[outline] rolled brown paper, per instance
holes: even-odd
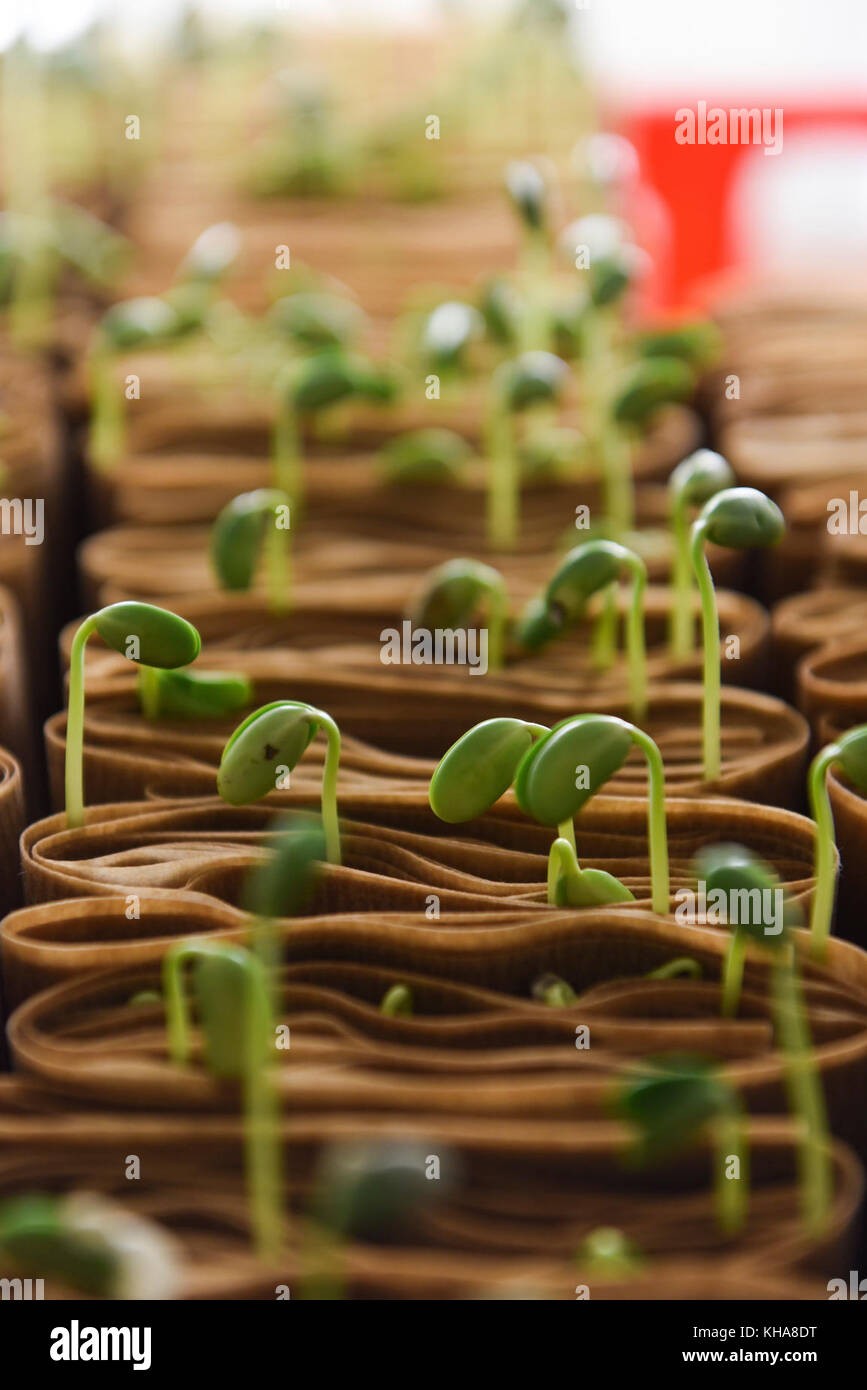
[[[421,1213],[406,1223],[404,1236],[386,1246],[340,1241],[327,1265],[346,1298],[420,1299],[515,1298],[574,1300],[578,1286],[590,1288],[592,1298],[699,1297],[715,1287],[715,1296],[826,1298],[827,1280],[850,1268],[863,1176],[854,1154],[839,1142],[832,1146],[834,1197],[828,1231],[818,1240],[807,1239],[800,1226],[792,1126],[766,1118],[750,1121],[746,1136],[751,1156],[750,1221],[739,1239],[725,1239],[716,1229],[711,1190],[712,1155],[705,1145],[648,1173],[630,1172],[620,1161],[629,1137],[621,1125],[529,1122],[518,1131],[494,1121],[421,1115],[412,1121],[357,1116],[350,1130],[340,1116],[300,1116],[286,1129],[286,1147],[293,1211],[285,1250],[269,1262],[256,1259],[250,1247],[240,1166],[241,1132],[236,1122],[197,1115],[195,1120],[149,1115],[77,1115],[0,1121],[5,1156],[0,1165],[0,1201],[34,1189],[63,1194],[83,1190],[118,1199],[166,1228],[179,1244],[182,1299],[274,1299],[276,1288],[288,1285],[296,1297],[321,1270],[296,1234],[306,1212],[314,1164],[325,1145],[348,1137],[423,1145],[454,1155],[460,1177],[432,1213]],[[575,1250],[611,1211],[645,1262],[632,1279],[608,1280],[576,1261]],[[117,1155],[132,1151],[142,1157],[142,1176],[131,1191]],[[47,1298],[70,1297],[73,1291],[46,1280]],[[64,1157],[55,1156],[60,1134]]]
[[[404,909],[424,913],[430,893],[438,894],[442,909],[483,911],[510,904],[545,907],[545,885],[552,830],[529,823],[509,794],[492,812],[460,828],[445,825],[430,810],[425,786],[394,783],[386,793],[373,786],[346,788],[339,797],[346,863],[323,867],[316,899],[318,912]],[[279,809],[314,810],[318,804],[318,788],[307,783],[253,807],[231,808],[217,798],[121,803],[87,808],[85,828],[68,830],[63,812],[27,827],[20,843],[25,892],[29,902],[151,889],[163,896],[202,891],[222,901],[237,902],[246,875],[263,852],[262,843]],[[692,861],[702,844],[741,842],[774,866],[788,890],[806,909],[812,889],[813,822],[793,813],[725,798],[671,799],[666,802],[673,895],[694,885]],[[640,902],[651,897],[645,805],[639,798],[595,797],[576,821],[580,861],[587,867],[601,867],[623,879]]]
[[[564,686],[541,691],[496,675],[474,676],[470,667],[385,665],[371,652],[364,670],[341,659],[339,649],[323,650],[314,663],[309,654],[280,651],[242,653],[224,649],[211,651],[208,664],[212,670],[244,671],[254,683],[256,705],[282,699],[303,700],[329,712],[345,734],[344,772],[427,782],[442,754],[475,722],[496,716],[517,717],[548,725],[581,712],[597,712],[603,695],[606,713],[630,719],[629,699],[614,691],[575,693],[567,677]],[[643,728],[658,744],[665,763],[667,784],[672,795],[731,795],[796,808],[801,805],[808,732],[804,717],[774,697],[725,685],[722,691],[722,776],[710,787],[701,778],[701,686],[692,682],[660,682],[651,686]],[[89,683],[85,722],[85,797],[90,803],[143,795],[146,789],[158,794],[187,795],[211,791],[223,745],[239,720],[217,721],[195,733],[189,722],[150,724],[137,712],[136,673],[127,664],[102,668]],[[45,736],[51,786],[57,805],[62,784],[65,715],[49,719]],[[613,794],[646,796],[646,765],[636,752],[610,783]],[[318,741],[305,758],[305,773],[322,755]]]

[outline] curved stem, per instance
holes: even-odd
[[[718,782],[721,772],[721,687],[719,619],[714,585],[704,549],[705,524],[699,519],[692,527],[690,548],[693,568],[698,585],[701,602],[703,654],[703,715],[702,720],[703,774],[706,783]]]
[[[508,594],[505,582],[501,577],[499,583],[487,586],[489,597],[488,638],[488,670],[501,670],[504,664],[505,635],[508,612]]]
[[[162,971],[165,1005],[167,1040],[169,1055],[172,1062],[181,1065],[188,1061],[190,1053],[190,1032],[186,999],[183,988],[183,969],[186,962],[201,953],[197,945],[192,944],[188,946],[178,946],[164,957]]]
[[[625,537],[634,527],[634,498],[631,468],[631,446],[628,434],[608,416],[604,422],[600,453],[602,457],[605,477],[606,516],[614,536],[619,539]]]
[[[665,803],[665,786],[663,761],[657,745],[645,732],[633,726],[629,726],[631,738],[644,752],[648,765],[649,778],[648,797],[648,832],[653,912],[667,914],[670,903],[670,876]]]
[[[91,397],[91,411],[89,435],[89,455],[96,468],[102,472],[107,472],[116,465],[122,452],[125,432],[123,396],[113,370],[114,358],[106,348],[98,347],[93,354],[90,365]]]
[[[731,1018],[737,1015],[742,985],[747,942],[744,934],[735,925],[732,929],[723,967],[721,1012],[723,1017]]]
[[[322,817],[325,840],[327,862],[340,865],[341,861],[341,852],[337,795],[337,781],[341,748],[341,735],[335,722],[324,712],[317,711],[317,720],[327,736],[327,747],[322,786]]]
[[[671,656],[678,660],[687,659],[693,651],[692,577],[686,495],[682,490],[675,495],[671,513],[671,526],[674,543],[671,589],[671,610],[669,616],[669,644]]]
[[[550,905],[557,905],[557,888],[562,876],[567,875],[571,871],[576,874],[580,871],[575,850],[574,844],[565,837],[558,833],[558,837],[553,841],[548,858],[547,887],[547,900]]]
[[[616,656],[618,611],[617,602],[617,583],[613,582],[605,587],[602,596],[602,607],[595,621],[591,643],[591,657],[593,666],[598,670],[608,670],[612,665]]]
[[[521,335],[520,351],[545,350],[549,348],[551,331],[550,316],[546,302],[546,282],[549,269],[550,255],[544,231],[536,230],[529,231],[525,238],[521,258],[521,267],[525,290],[525,304],[520,323]]]
[[[799,1124],[798,1159],[802,1187],[801,1198],[804,1220],[812,1235],[820,1235],[826,1228],[832,1197],[832,1182],[828,1143],[827,1115],[821,1079],[816,1067],[800,989],[791,954],[773,969],[772,988],[775,1007],[775,1017],[786,1068],[786,1083],[790,1107]]]
[[[626,645],[629,669],[631,718],[638,723],[644,719],[647,707],[647,669],[644,606],[644,598],[647,576],[646,566],[640,558],[636,557],[628,563],[633,576],[632,593],[627,618]]]
[[[558,837],[567,841],[576,855],[576,866],[577,864],[577,847],[575,834],[574,821],[570,819],[561,823],[558,827]]]
[[[267,987],[262,980],[258,990],[256,977],[251,973],[247,980],[245,1033],[247,1045],[243,1080],[245,1115],[245,1151],[254,1242],[260,1256],[274,1255],[280,1246],[282,1237],[281,1182],[281,1159],[276,1098],[267,1063],[274,1035]]]
[[[68,699],[65,758],[65,799],[67,828],[80,828],[84,823],[83,778],[85,645],[96,626],[95,614],[81,622],[72,641],[68,680]]]
[[[723,1111],[717,1118],[714,1124],[716,1177],[715,1186],[717,1213],[720,1226],[725,1233],[731,1235],[736,1234],[743,1226],[746,1215],[747,1199],[749,1188],[749,1156],[746,1150],[742,1113],[736,1103],[732,1103],[731,1107]],[[725,1173],[729,1158],[737,1158],[739,1177],[730,1179]]]
[[[498,550],[514,550],[517,541],[519,508],[519,479],[518,456],[512,420],[501,402],[497,401],[492,408],[489,418],[487,436],[488,470],[487,509],[487,533],[490,546]]]
[[[272,438],[273,486],[287,494],[296,514],[300,511],[303,499],[303,484],[300,465],[300,432],[298,418],[288,392],[284,391],[280,397]]]
[[[810,955],[818,961],[824,957],[831,932],[836,882],[834,823],[827,783],[827,771],[840,754],[839,744],[832,743],[818,753],[811,764],[808,776],[808,791],[811,813],[815,822],[814,875],[815,883],[812,902],[810,928]]]
[[[701,965],[695,959],[688,957],[677,957],[647,974],[646,979],[665,980],[679,978],[701,979],[702,975]]]
[[[268,604],[271,613],[278,615],[288,611],[290,586],[289,542],[289,531],[277,526],[277,511],[274,507],[269,514],[264,544],[265,556],[265,573]]]

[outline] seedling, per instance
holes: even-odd
[[[279,615],[287,610],[290,590],[289,546],[291,519],[291,505],[288,493],[274,489],[262,489],[237,496],[222,509],[213,525],[210,541],[210,556],[212,567],[222,588],[231,591],[248,591],[253,584],[260,555],[264,554],[265,583],[270,611]]]
[[[524,234],[521,258],[521,276],[524,286],[524,303],[517,319],[524,349],[529,351],[547,348],[550,335],[550,315],[546,301],[546,279],[549,272],[550,251],[548,229],[548,190],[544,176],[536,164],[524,160],[510,162],[505,169],[504,180],[507,193],[519,217]]]
[[[492,670],[500,670],[504,663],[505,640],[508,611],[508,596],[504,579],[496,569],[473,560],[455,559],[445,563],[430,574],[413,611],[412,620],[415,626],[428,630],[468,628],[482,609],[487,611],[488,651],[488,667]]]
[[[65,769],[66,820],[68,828],[78,828],[84,824],[83,784],[84,700],[84,658],[86,641],[95,631],[109,647],[128,659],[145,666],[173,669],[189,665],[198,655],[202,644],[197,630],[183,618],[168,610],[139,602],[130,601],[117,603],[104,608],[83,621],[73,637],[70,656]]]
[[[576,1259],[579,1267],[597,1278],[620,1280],[633,1278],[640,1273],[645,1262],[637,1246],[619,1229],[612,1227],[597,1227],[586,1236],[576,1253]]]
[[[455,299],[438,304],[426,318],[421,331],[420,346],[421,357],[426,368],[439,374],[465,372],[468,366],[467,358],[472,346],[483,336],[484,322],[479,312],[471,305]]]
[[[611,874],[595,869],[581,870],[578,864],[573,819],[578,810],[623,765],[634,741],[645,750],[651,773],[649,812],[654,911],[668,911],[669,877],[664,805],[664,774],[657,746],[636,727],[606,716],[584,715],[560,723],[552,730],[517,719],[501,718],[485,721],[468,731],[444,755],[431,779],[429,799],[436,816],[449,823],[466,822],[484,813],[513,785],[519,805],[539,823],[559,828],[549,857],[548,902],[559,905],[582,906],[632,900],[631,892]]]
[[[703,704],[702,731],[704,780],[709,783],[717,782],[721,773],[721,669],[719,621],[715,590],[705,551],[706,541],[728,548],[742,549],[775,544],[782,536],[786,525],[781,510],[766,495],[753,488],[737,487],[718,492],[706,503],[691,529],[690,552],[701,601],[703,644]]]
[[[337,793],[341,738],[337,725],[327,713],[303,702],[279,701],[264,706],[250,714],[238,727],[225,745],[217,775],[217,788],[220,795],[228,804],[237,806],[252,804],[276,788],[282,787],[318,731],[326,733],[327,747],[323,776],[321,802],[327,862],[341,864]]]
[[[614,541],[594,540],[572,549],[564,559],[548,585],[542,600],[543,610],[534,604],[526,611],[524,621],[519,629],[519,637],[526,633],[530,646],[538,646],[547,631],[551,638],[570,627],[582,616],[591,597],[602,590],[607,600],[613,600],[615,584],[624,569],[632,580],[632,591],[627,620],[626,638],[632,718],[638,722],[644,718],[647,705],[647,683],[644,605],[647,571],[643,560],[632,551]],[[597,662],[601,665],[610,664],[608,650],[600,651],[597,646]],[[599,626],[606,626],[604,609]]]
[[[685,957],[678,957],[647,973],[646,979],[665,980],[680,978],[701,979],[703,972],[700,963],[693,958]]]
[[[533,984],[531,993],[533,998],[549,1007],[569,1007],[577,1001],[577,995],[568,982],[552,973],[546,973],[539,977]]]
[[[416,483],[455,483],[461,478],[472,452],[466,440],[453,431],[442,429],[424,429],[399,435],[386,446],[382,453],[383,469],[386,481],[391,484]]]
[[[202,672],[182,670],[162,670],[144,665],[139,674],[138,693],[141,710],[145,718],[151,721],[172,719],[183,720],[223,718],[249,706],[253,698],[253,684],[244,674],[225,672]]]
[[[489,542],[494,549],[512,550],[517,542],[519,516],[520,464],[515,428],[515,417],[530,408],[543,403],[555,404],[560,400],[569,371],[565,361],[547,352],[536,351],[526,353],[512,361],[501,364],[494,373],[487,433],[488,470],[487,526]]]
[[[0,1205],[0,1252],[29,1278],[34,1270],[43,1278],[55,1279],[78,1294],[116,1300],[153,1300],[177,1298],[181,1280],[181,1256],[175,1239],[155,1222],[129,1211],[118,1203],[89,1192],[74,1192],[62,1197],[37,1192],[12,1198]]]
[[[391,1017],[411,1017],[414,1012],[414,1001],[411,989],[404,984],[398,983],[389,988],[382,1000],[380,1006],[380,1011],[383,1015]]]
[[[574,837],[564,836],[563,827],[572,828],[572,819],[589,799],[623,766],[633,746],[639,746],[647,759],[649,775],[648,802],[648,831],[653,911],[664,914],[669,910],[670,878],[665,809],[664,767],[656,743],[638,727],[610,715],[582,714],[558,723],[522,755],[513,778],[517,803],[540,824],[560,826],[560,837],[574,845]],[[633,896],[608,874],[602,877],[623,891],[621,896],[597,897],[595,901],[622,901]],[[577,859],[566,874],[561,871],[560,882],[575,878]],[[566,852],[558,839],[553,850],[561,861]],[[589,873],[597,875],[602,871],[580,872],[580,879]]]
[[[640,1166],[658,1163],[688,1147],[709,1127],[715,1151],[714,1162],[717,1217],[721,1230],[734,1236],[744,1224],[749,1186],[748,1159],[744,1142],[742,1107],[738,1094],[710,1064],[698,1057],[671,1055],[650,1060],[636,1077],[624,1083],[615,1097],[615,1109],[636,1128],[636,1139],[628,1157]],[[727,1176],[730,1160],[737,1160],[737,1176]]]
[[[272,441],[272,452],[275,488],[288,495],[294,505],[300,505],[303,494],[303,481],[300,468],[300,442],[302,421],[315,419],[324,410],[354,397],[386,403],[393,399],[396,389],[393,379],[363,359],[334,348],[292,364],[283,375],[278,395],[278,406]]]
[[[719,492],[734,485],[735,477],[728,463],[720,454],[708,449],[700,449],[679,463],[669,478],[670,517],[674,546],[672,577],[672,604],[669,622],[669,643],[672,657],[681,660],[689,657],[693,650],[693,570],[690,550],[689,511],[692,506],[700,507]]]
[[[802,1211],[809,1230],[818,1236],[825,1229],[830,1209],[832,1182],[828,1148],[828,1124],[823,1090],[815,1063],[805,1007],[798,976],[790,926],[800,918],[795,906],[788,903],[782,912],[777,911],[780,892],[777,877],[769,866],[739,845],[721,845],[703,851],[697,858],[697,876],[706,882],[708,897],[716,890],[723,890],[730,905],[728,917],[736,916],[723,972],[722,1009],[724,1016],[736,1016],[740,997],[745,952],[748,941],[770,954],[772,1008],[777,1039],[783,1055],[790,1109],[797,1120]]]
[[[364,312],[351,300],[339,295],[321,291],[298,292],[275,301],[269,312],[269,318],[280,334],[307,351],[320,352],[330,349],[346,348],[357,339],[364,322]]]
[[[275,1033],[265,966],[259,958],[244,947],[220,943],[181,942],[168,953],[163,964],[168,1050],[173,1063],[182,1067],[189,1062],[191,1049],[187,1002],[183,984],[184,967],[192,963],[192,986],[203,1037],[203,1055],[206,1068],[217,1081],[232,1080],[242,1083],[245,1121],[245,1143],[252,1226],[257,1250],[263,1257],[277,1253],[282,1241],[281,1164],[274,1092],[269,1072]]]
[[[827,943],[831,932],[836,882],[834,822],[827,785],[827,773],[832,766],[839,766],[847,778],[863,793],[867,792],[867,725],[861,725],[854,728],[821,750],[812,761],[808,776],[808,790],[810,807],[816,826],[814,871],[815,885],[812,903],[810,953],[815,960],[822,961],[827,953]]]
[[[124,432],[123,396],[114,372],[115,359],[121,353],[143,347],[161,347],[178,340],[189,331],[189,323],[166,298],[143,297],[115,303],[105,314],[97,330],[90,356],[91,418],[89,444],[90,457],[98,468],[107,470],[116,464],[123,450]]]

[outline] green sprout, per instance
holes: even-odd
[[[721,732],[721,671],[719,618],[713,581],[705,552],[705,545],[708,541],[727,548],[741,549],[776,544],[784,533],[785,523],[779,507],[759,490],[746,487],[735,487],[718,492],[707,501],[691,530],[690,553],[701,601],[703,641],[703,777],[708,784],[719,780],[722,761]]]
[[[464,559],[455,559],[444,563],[428,575],[423,590],[414,607],[411,619],[416,626],[429,630],[468,628],[482,607],[487,610],[488,646],[488,667],[493,670],[500,670],[504,663],[506,626],[508,614],[508,595],[503,577],[497,570],[482,563]]]
[[[826,1228],[830,1207],[832,1182],[829,1156],[827,1115],[821,1080],[815,1062],[807,1017],[797,970],[791,925],[801,917],[795,904],[781,904],[783,891],[773,869],[740,845],[720,845],[703,850],[697,858],[696,872],[705,883],[709,901],[712,893],[724,893],[727,906],[725,916],[733,930],[723,971],[722,1008],[724,1016],[735,1017],[739,1003],[746,947],[749,941],[769,954],[771,966],[771,997],[776,1036],[783,1055],[790,1109],[798,1122],[798,1144],[802,1210],[805,1222],[812,1233],[819,1234]]]
[[[545,973],[534,981],[531,992],[533,998],[549,1007],[569,1007],[577,1001],[577,995],[567,981],[552,973]]]
[[[393,399],[396,387],[391,378],[365,360],[337,349],[329,349],[291,364],[284,374],[278,394],[278,406],[272,441],[272,454],[275,488],[288,495],[294,505],[300,505],[304,494],[300,465],[301,421],[313,419],[326,409],[353,398],[359,398],[385,403]]]
[[[295,343],[306,351],[321,352],[329,349],[346,348],[359,337],[364,321],[364,314],[358,305],[346,297],[322,291],[300,291],[275,301],[269,312],[269,318],[280,335]]]
[[[192,985],[202,1032],[205,1066],[215,1079],[242,1082],[244,1099],[246,1155],[252,1224],[257,1251],[263,1256],[273,1255],[280,1248],[282,1233],[280,1142],[277,1131],[275,1098],[269,1067],[276,1035],[264,962],[246,948],[224,943],[181,942],[164,957],[163,971],[168,1047],[171,1061],[181,1067],[189,1062],[191,1046],[187,1004],[183,983],[184,966],[193,964]]]
[[[414,1002],[412,990],[406,984],[398,983],[389,988],[382,1000],[380,1006],[380,1012],[384,1015],[390,1017],[412,1017],[414,1010]]]
[[[451,300],[437,305],[426,318],[421,331],[420,350],[425,365],[437,373],[462,372],[467,368],[467,357],[473,345],[483,334],[484,322],[478,310],[463,301]]]
[[[65,798],[67,827],[76,829],[84,824],[83,779],[85,644],[94,631],[111,648],[128,659],[146,666],[173,669],[189,665],[199,654],[201,641],[197,630],[183,618],[168,610],[140,602],[126,601],[108,606],[87,618],[79,625],[72,642],[70,657],[65,769]]]
[[[524,291],[523,312],[519,312],[517,321],[523,346],[526,351],[545,349],[550,338],[551,318],[546,301],[546,280],[550,267],[550,253],[548,231],[548,208],[549,194],[545,178],[538,166],[530,161],[512,161],[505,167],[504,182],[508,196],[519,217],[524,235],[521,256],[521,275]]]
[[[115,303],[105,314],[98,328],[90,356],[91,410],[89,451],[94,464],[105,471],[116,464],[123,450],[124,434],[123,397],[115,378],[114,361],[119,354],[136,349],[161,347],[178,340],[186,334],[189,326],[182,315],[166,298],[143,297]]]
[[[669,885],[662,763],[654,743],[634,727],[612,717],[584,715],[565,721],[552,730],[517,719],[497,718],[481,722],[462,736],[443,756],[431,780],[428,799],[435,814],[446,823],[463,823],[485,813],[513,784],[520,807],[541,824],[555,826],[559,830],[549,855],[548,902],[556,905],[585,906],[632,900],[633,896],[621,882],[603,870],[579,868],[573,820],[575,814],[624,762],[634,740],[644,747],[651,765],[651,786],[649,810],[654,911],[668,911]]]
[[[573,818],[588,800],[623,766],[633,746],[638,746],[646,757],[649,773],[648,804],[648,831],[653,911],[662,914],[669,911],[670,877],[665,808],[664,768],[658,747],[648,735],[634,725],[612,716],[585,713],[558,723],[523,753],[513,778],[516,799],[523,810],[541,824],[561,827],[553,852],[561,862],[566,853],[560,840],[575,848]],[[621,883],[605,873],[609,888],[623,890],[618,896],[598,896],[595,901],[624,901],[632,897]],[[572,860],[567,879],[582,881],[588,873],[598,877],[602,871],[579,871],[576,859]],[[600,879],[597,889],[605,891]]]
[[[163,670],[143,665],[139,674],[138,693],[141,710],[145,718],[151,721],[178,719],[223,718],[249,706],[253,698],[252,682],[241,673],[223,672],[203,672],[183,670]]]
[[[84,1296],[121,1300],[171,1299],[177,1297],[181,1281],[181,1255],[174,1237],[152,1220],[129,1211],[116,1202],[88,1191],[73,1191],[61,1196],[35,1192],[13,1197],[0,1204],[0,1253],[25,1275],[34,1270]]]
[[[647,358],[665,357],[679,359],[695,370],[700,371],[710,367],[719,356],[723,346],[722,334],[716,325],[707,319],[679,324],[670,328],[643,333],[637,339],[636,346],[640,356]]]
[[[708,449],[699,449],[676,466],[669,479],[670,516],[674,545],[672,580],[672,604],[669,625],[669,643],[672,657],[680,660],[690,657],[693,649],[693,618],[692,614],[693,572],[690,550],[689,509],[695,506],[700,507],[720,491],[734,486],[735,478],[729,464],[720,454]]]
[[[248,591],[252,585],[260,555],[264,552],[265,577],[269,608],[276,615],[287,610],[290,588],[289,549],[291,506],[288,494],[275,489],[261,489],[237,496],[222,509],[213,525],[210,541],[210,556],[212,567],[222,588],[231,591]]]
[[[461,477],[472,451],[465,439],[454,431],[443,429],[422,429],[400,435],[390,441],[382,451],[382,461],[385,480],[391,484],[414,483],[454,483]]]
[[[639,1073],[622,1084],[615,1098],[615,1110],[636,1129],[636,1137],[628,1157],[641,1166],[658,1163],[690,1146],[709,1126],[715,1150],[714,1163],[717,1218],[721,1229],[728,1235],[736,1234],[744,1224],[749,1186],[748,1161],[743,1132],[743,1113],[739,1095],[710,1064],[697,1057],[674,1054],[649,1060]],[[738,1159],[737,1177],[728,1178],[727,1169],[731,1158]]]
[[[303,702],[278,701],[264,706],[250,714],[237,728],[225,745],[217,775],[217,788],[220,795],[228,804],[236,806],[252,804],[276,788],[286,786],[288,777],[320,729],[326,734],[327,746],[322,785],[322,817],[326,846],[326,858],[329,863],[341,864],[341,856],[337,796],[337,782],[341,745],[341,737],[337,725],[327,713]]]
[[[627,620],[626,645],[629,670],[631,713],[635,721],[643,720],[647,706],[647,682],[644,601],[647,576],[646,564],[637,554],[616,542],[599,539],[590,541],[568,552],[549,583],[542,599],[543,609],[549,620],[547,629],[552,637],[558,635],[582,616],[591,597],[602,590],[606,600],[613,599],[618,576],[625,570],[631,576],[632,590]],[[527,638],[531,647],[537,646],[544,638],[546,626],[538,605],[532,605],[526,610],[518,635]],[[609,664],[607,641],[595,645],[599,665]],[[605,609],[596,630],[607,627]]]
[[[597,1278],[621,1280],[634,1278],[642,1271],[644,1260],[637,1246],[615,1227],[598,1227],[587,1234],[576,1252],[578,1266]]]
[[[664,981],[679,978],[701,979],[703,972],[700,963],[691,957],[676,957],[657,968],[647,973],[645,978]]]
[[[514,424],[514,418],[535,405],[558,403],[570,370],[562,359],[543,351],[531,351],[500,365],[494,374],[487,434],[488,468],[487,526],[489,542],[495,549],[514,549],[518,532],[520,483],[520,463]]]
[[[827,945],[831,932],[836,883],[834,822],[827,784],[827,772],[836,764],[860,792],[867,792],[867,725],[859,725],[816,753],[808,772],[808,792],[811,811],[816,827],[814,872],[815,886],[812,903],[810,931],[811,935],[810,951],[814,959],[822,961],[827,953]]]

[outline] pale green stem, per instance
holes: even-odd
[[[557,899],[556,892],[561,873],[567,872],[570,866],[575,868],[579,867],[573,844],[557,833],[558,837],[552,844],[548,858],[547,885],[547,900],[550,905],[556,905]]]
[[[808,776],[808,792],[811,812],[815,823],[814,876],[815,883],[812,900],[810,930],[810,953],[814,960],[822,960],[826,953],[832,925],[836,880],[834,823],[827,783],[827,771],[840,755],[840,746],[833,742],[820,751],[812,761]]]
[[[73,639],[71,647],[68,681],[68,699],[65,760],[65,790],[66,824],[69,829],[80,828],[84,823],[83,777],[85,654],[86,642],[97,626],[93,615],[81,623]]]
[[[645,718],[647,707],[647,669],[644,610],[644,598],[647,575],[646,566],[642,560],[628,561],[633,576],[632,593],[627,618],[626,645],[629,669],[630,700],[632,720],[639,723]]]
[[[489,419],[487,435],[488,470],[487,505],[487,536],[491,549],[508,551],[515,549],[518,533],[519,511],[519,463],[512,419],[501,403],[497,402],[492,408]]]
[[[561,823],[558,827],[558,837],[566,840],[577,854],[577,850],[574,821],[570,819]]]
[[[522,267],[525,290],[525,310],[521,317],[521,351],[548,350],[550,345],[551,329],[550,317],[546,301],[546,288],[550,257],[544,233],[540,231],[530,231],[526,237],[522,254]]]
[[[786,1080],[790,1108],[799,1128],[798,1157],[801,1186],[801,1203],[805,1224],[812,1235],[819,1236],[826,1230],[832,1198],[832,1178],[828,1142],[827,1116],[821,1078],[815,1064],[810,1036],[794,965],[790,953],[789,958],[773,968],[772,988],[775,1005],[775,1018],[787,1073]]]
[[[248,1053],[243,1078],[245,1111],[244,1144],[250,1196],[251,1221],[256,1249],[261,1257],[272,1257],[279,1251],[283,1235],[282,1190],[282,1158],[279,1131],[279,1116],[275,1091],[267,1065],[259,1061],[259,1045],[263,1036],[267,1036],[269,1057],[274,1034],[267,1004],[267,992],[261,1008],[257,1008],[253,982],[251,978],[247,984],[246,1032]]]
[[[505,637],[508,612],[508,594],[505,582],[501,577],[500,582],[487,587],[489,598],[488,633],[488,670],[500,670],[504,667],[505,653]]]
[[[317,718],[320,727],[325,731],[327,738],[327,747],[322,786],[322,816],[327,862],[338,865],[342,863],[338,812],[337,783],[341,746],[341,735],[335,722],[326,714],[318,711]]]
[[[595,620],[591,642],[591,660],[595,669],[603,671],[611,667],[615,659],[617,644],[617,621],[618,617],[617,596],[617,583],[611,583],[602,591],[602,606]]]
[[[726,1234],[733,1235],[742,1229],[746,1217],[747,1199],[749,1188],[749,1158],[744,1141],[743,1118],[739,1108],[734,1105],[719,1115],[713,1125],[715,1141],[715,1187],[717,1214],[720,1227]],[[726,1169],[731,1158],[738,1160],[738,1177],[726,1177]]]
[[[90,360],[91,410],[89,437],[89,457],[96,468],[102,472],[108,472],[116,465],[123,452],[125,433],[123,395],[115,375],[113,355],[103,346],[95,350]]]
[[[299,514],[303,501],[303,482],[300,458],[301,451],[299,422],[294,406],[285,392],[279,401],[272,439],[273,484],[276,489],[284,492],[289,496],[293,509],[293,518]]]
[[[735,925],[731,930],[730,938],[723,967],[721,1008],[723,1017],[735,1017],[738,1010],[742,986],[747,942],[744,934]]]
[[[688,658],[693,650],[694,631],[692,607],[693,592],[686,496],[683,491],[675,494],[671,515],[671,524],[674,546],[672,566],[671,607],[669,618],[669,644],[671,656],[678,661]]]
[[[701,602],[703,645],[703,714],[702,719],[703,775],[705,782],[711,784],[719,780],[721,773],[721,676],[719,619],[714,585],[704,549],[705,525],[700,518],[693,526],[691,536],[691,558],[698,585]]]
[[[643,750],[647,761],[649,777],[648,794],[648,832],[653,912],[664,915],[669,911],[670,899],[670,875],[666,820],[664,766],[660,752],[655,742],[644,731],[629,725],[631,739]]]
[[[288,529],[278,528],[276,508],[269,515],[264,544],[265,554],[265,574],[269,608],[272,614],[278,615],[288,611],[291,582],[289,552],[290,541]]]
[[[159,686],[160,677],[153,667],[142,665],[139,670],[138,683],[138,692],[141,709],[145,719],[152,721],[157,720],[159,716],[160,695]]]
[[[692,958],[686,957],[678,957],[647,973],[646,978],[665,981],[669,979],[682,978],[701,979],[702,971],[700,964]]]

